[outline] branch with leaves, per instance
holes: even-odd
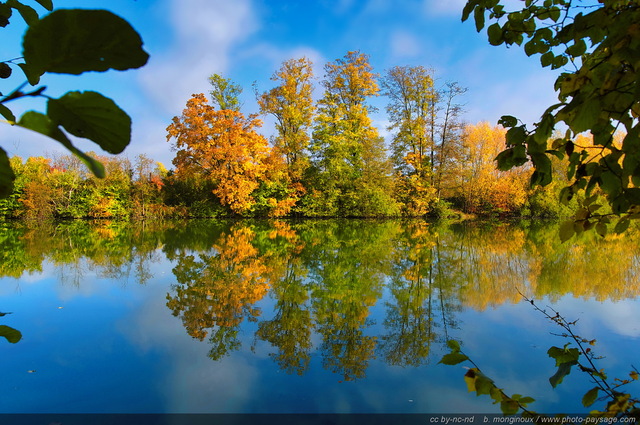
[[[91,140],[108,152],[114,154],[122,152],[131,140],[131,119],[115,102],[99,93],[91,91],[70,91],[58,99],[45,95],[46,86],[39,86],[41,77],[47,73],[56,73],[78,75],[89,71],[103,72],[110,69],[123,70],[138,68],[146,64],[149,56],[142,48],[142,39],[126,20],[106,10],[69,9],[53,11],[52,0],[34,0],[50,13],[41,19],[35,9],[16,0],[0,1],[0,27],[7,27],[14,10],[20,14],[28,27],[22,41],[23,57],[0,62],[0,78],[7,79],[12,76],[13,67],[19,67],[28,80],[4,97],[0,92],[0,113],[8,123],[34,131],[55,140],[81,159],[96,176],[103,177],[105,173],[102,164],[73,145],[69,136],[74,136]],[[6,104],[25,97],[42,97],[48,100],[46,113],[28,111],[18,119]],[[5,151],[0,147],[0,197],[10,196],[15,178]],[[23,90],[28,84],[37,88],[31,91]]]
[[[548,185],[552,180],[551,155],[569,162],[568,177],[571,183],[561,192],[561,201],[566,203],[578,193],[584,191],[587,198],[599,192],[603,193],[613,212],[621,217],[620,228],[625,227],[626,220],[640,218],[640,61],[640,3],[636,0],[604,0],[586,4],[573,0],[526,0],[521,10],[507,11],[500,0],[469,0],[463,10],[462,21],[473,15],[478,32],[484,28],[487,18],[494,22],[487,27],[488,40],[492,45],[523,46],[527,56],[540,55],[541,66],[562,70],[554,85],[559,102],[549,107],[531,131],[514,116],[503,116],[498,122],[508,129],[505,150],[496,157],[499,169],[506,170],[531,162],[536,169],[531,178],[531,185]],[[583,152],[575,149],[574,137],[584,132],[591,132],[595,146],[602,147],[602,153],[596,162]],[[611,219],[587,211],[592,219],[588,221],[576,219],[572,235],[595,227],[592,223],[599,224],[601,234]],[[626,134],[620,145],[614,144],[614,135],[621,130]],[[553,137],[554,130],[566,128],[565,136]]]
[[[601,417],[634,416],[640,415],[640,408],[635,406],[640,404],[640,400],[632,397],[629,393],[621,392],[620,388],[640,378],[638,370],[634,367],[627,379],[614,378],[614,383],[610,382],[604,370],[597,368],[596,363],[602,357],[597,357],[591,347],[596,344],[596,340],[584,338],[575,333],[574,328],[578,320],[570,322],[550,307],[550,312],[537,306],[534,301],[521,294],[524,299],[532,305],[534,309],[562,328],[565,332],[556,335],[573,340],[577,347],[571,347],[571,341],[562,347],[552,346],[546,353],[555,361],[556,373],[548,379],[553,388],[562,383],[575,365],[581,371],[588,374],[595,386],[586,392],[582,398],[582,406],[589,407],[599,400],[608,401],[605,410],[594,410],[590,412],[590,416]],[[527,417],[535,417],[539,415],[529,409],[528,405],[536,400],[517,394],[509,396],[481,371],[477,364],[466,354],[461,349],[460,343],[455,340],[448,340],[447,344],[451,351],[442,357],[439,363],[447,365],[456,365],[468,360],[474,367],[467,370],[464,378],[470,393],[475,391],[477,395],[489,395],[496,403],[500,403],[502,413],[506,415],[515,415],[519,413]]]

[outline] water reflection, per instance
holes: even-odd
[[[199,221],[132,224],[113,222],[40,223],[36,228],[24,223],[1,224],[0,277],[17,277],[41,271],[45,261],[55,265],[60,282],[79,287],[88,272],[127,284],[144,284],[154,277],[154,263],[170,260],[175,281],[166,297],[166,306],[181,321],[188,336],[209,343],[209,358],[217,361],[242,348],[241,332],[252,331],[253,349],[260,341],[270,346],[269,356],[285,373],[303,375],[308,371],[313,356],[321,357],[323,367],[347,381],[365,378],[371,361],[377,359],[393,366],[419,366],[430,362],[433,344],[446,340],[450,332],[458,327],[458,316],[463,309],[479,310],[520,301],[518,290],[533,298],[557,299],[570,293],[575,297],[616,300],[636,297],[640,292],[638,233],[602,238],[590,233],[571,243],[559,244],[556,225],[517,224],[436,226],[422,221],[324,221]]]

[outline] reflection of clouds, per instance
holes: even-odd
[[[188,336],[179,318],[172,316],[171,312],[166,306],[166,295],[169,285],[165,285],[167,289],[154,288],[148,292],[144,303],[127,317],[118,322],[117,326],[133,346],[145,353],[154,350],[162,353],[165,370],[158,369],[158,392],[164,396],[164,408],[166,413],[235,413],[243,411],[256,393],[253,387],[258,373],[255,367],[248,363],[246,356],[236,355],[213,362],[208,356],[210,347],[206,340],[198,341]],[[250,343],[243,341],[245,347]]]
[[[558,311],[569,321],[579,319],[577,326],[585,337],[589,335],[602,335],[609,332],[625,337],[637,338],[640,337],[640,318],[637,307],[638,303],[638,299],[629,299],[618,301],[605,301],[601,302],[592,300],[584,301],[566,295],[559,304]]]

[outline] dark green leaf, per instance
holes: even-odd
[[[485,24],[485,17],[484,8],[482,7],[477,7],[474,11],[474,17],[476,26],[476,30],[479,32],[481,31]]]
[[[468,0],[463,9],[462,16],[461,18],[462,22],[466,21],[469,17],[474,8],[478,5],[479,0]]]
[[[596,225],[596,231],[601,237],[605,237],[607,233],[608,229],[606,223],[600,222],[599,221]]]
[[[10,77],[12,73],[12,69],[11,68],[8,64],[4,62],[0,62],[0,79],[6,79]]]
[[[534,135],[534,140],[539,144],[544,145],[546,151],[546,147],[547,141],[550,137],[554,128],[555,123],[554,116],[550,113],[545,113],[540,121],[537,125]]]
[[[568,63],[568,58],[565,56],[559,55],[561,56],[555,56],[552,61],[552,69],[556,69],[560,68],[564,66]]]
[[[564,222],[560,225],[559,232],[560,239],[563,243],[570,239],[574,234],[575,233],[574,226],[574,222],[573,220],[569,220]]]
[[[583,55],[586,51],[587,47],[585,42],[582,39],[577,41],[566,49],[567,54],[568,54],[574,57],[578,57]]]
[[[630,204],[635,205],[640,205],[640,188],[629,188],[624,191],[624,193],[626,198],[629,202]]]
[[[552,51],[548,51],[548,52],[541,55],[540,60],[542,67],[546,67],[552,64],[555,57],[555,56]]]
[[[57,10],[46,16],[28,29],[24,37],[23,46],[23,55],[32,73],[39,76],[46,72],[76,74],[91,71],[105,71],[109,69],[124,70],[143,66],[148,61],[148,55],[142,48],[142,41],[139,35],[125,20],[106,10],[95,10],[74,9],[70,10]]]
[[[514,146],[520,144],[524,142],[527,136],[526,131],[524,126],[519,126],[517,127],[513,127],[508,130],[506,134],[506,142],[508,146]]]
[[[7,107],[2,104],[0,104],[0,115],[1,115],[7,120],[11,122],[15,122],[16,118],[12,111]]]
[[[42,134],[59,142],[75,155],[80,158],[95,175],[101,178],[105,176],[104,168],[100,162],[82,152],[75,147],[64,133],[60,130],[58,126],[51,121],[48,116],[35,111],[27,111],[20,119],[17,124],[22,127]]]
[[[19,63],[18,66],[20,67],[27,78],[29,83],[33,86],[37,85],[39,82],[41,74],[36,73],[32,71],[32,70],[27,64],[23,63]]]
[[[459,352],[453,352],[443,356],[442,359],[438,362],[447,365],[455,365],[465,361],[469,359],[468,358],[467,356]]]
[[[588,407],[592,405],[596,400],[598,396],[599,388],[595,387],[590,390],[583,396],[582,401],[583,406]]]
[[[628,217],[622,217],[615,226],[614,231],[619,234],[624,233],[628,228],[630,224],[630,221]]]
[[[502,29],[498,23],[493,23],[495,24],[490,25],[487,30],[488,38],[490,44],[495,46],[500,45],[503,41],[503,33]]]
[[[573,131],[577,134],[593,128],[599,118],[600,113],[602,109],[600,102],[596,99],[591,99],[574,107],[575,114],[574,118],[567,123]]]
[[[67,93],[59,99],[49,99],[47,106],[47,114],[54,123],[63,127],[71,134],[75,136],[89,139],[97,143],[100,147],[108,152],[115,154],[122,152],[129,143],[131,135],[131,118],[111,100],[96,92],[76,92]]]
[[[509,128],[514,127],[518,124],[518,120],[515,116],[503,115],[505,116],[501,116],[500,121],[499,119],[498,124],[504,126],[502,127]]]
[[[549,184],[552,180],[552,165],[551,161],[547,155],[542,153],[531,153],[530,155],[536,170],[537,176],[535,182],[532,175],[532,185],[539,185],[544,186]]]
[[[7,0],[6,4],[11,7],[17,10],[28,25],[33,25],[40,19],[37,13],[34,9],[27,5],[25,5],[16,0]]]
[[[38,3],[47,10],[50,11],[54,10],[53,9],[53,5],[52,0],[36,0],[37,4]]]
[[[13,191],[13,184],[15,177],[10,164],[9,159],[5,151],[0,147],[0,198],[5,198],[10,196]]]
[[[0,325],[0,337],[2,337],[6,338],[8,342],[16,344],[22,337],[22,336],[21,332],[13,328],[4,325]]]
[[[573,361],[575,362],[562,363],[558,368],[557,372],[548,380],[554,388],[563,381],[564,377],[570,373],[571,367],[577,363],[577,361]]]
[[[453,339],[451,339],[447,341],[447,346],[452,350],[458,352],[461,350],[460,345],[458,341]]]
[[[531,40],[525,44],[524,49],[527,56],[532,56],[532,55],[537,53],[538,51],[537,43],[535,39]]]
[[[9,23],[9,19],[12,15],[12,9],[4,3],[0,3],[0,27],[6,27]]]
[[[513,158],[514,156],[514,148],[509,148],[499,153],[495,159],[497,163],[498,170],[503,171],[507,171],[514,167],[515,165]]]

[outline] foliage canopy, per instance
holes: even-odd
[[[485,28],[487,16],[492,23],[486,28],[491,45],[522,45],[527,56],[539,55],[542,66],[562,70],[554,85],[559,101],[548,108],[531,131],[514,116],[503,116],[499,122],[507,128],[507,148],[497,156],[498,168],[505,170],[531,162],[536,170],[530,178],[533,185],[547,185],[552,181],[551,156],[569,160],[569,185],[561,192],[561,201],[566,203],[583,190],[592,204],[599,192],[604,194],[614,213],[622,216],[616,230],[627,228],[629,219],[639,218],[640,206],[640,84],[640,6],[637,0],[606,0],[577,2],[570,0],[525,1],[523,9],[512,11],[505,10],[507,6],[498,0],[469,0],[464,7],[462,21],[473,15],[478,32]],[[610,217],[596,214],[593,205],[585,205],[576,216],[571,232],[565,231],[565,238],[593,227],[604,233]],[[593,136],[593,146],[588,150],[578,150],[573,140],[576,135],[589,131]],[[548,144],[555,131],[564,128],[567,133]],[[614,135],[618,130],[626,133],[620,144],[615,143]]]

